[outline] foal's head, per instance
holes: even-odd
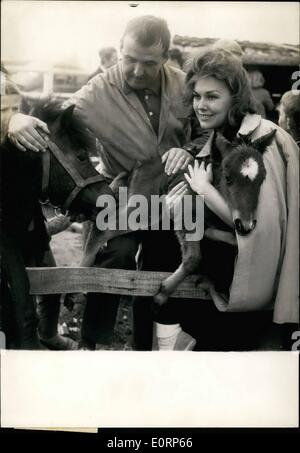
[[[276,130],[273,131],[252,142],[249,136],[240,136],[235,142],[231,143],[218,133],[216,139],[216,145],[222,156],[220,185],[219,189],[225,198],[232,212],[235,228],[238,234],[243,235],[249,234],[256,227],[256,213],[261,186],[266,176],[266,170],[263,159],[263,155],[267,148],[273,140]]]
[[[48,191],[48,196],[52,204],[63,206],[76,185],[72,174],[77,174],[79,179],[87,180],[89,178],[100,176],[92,164],[89,158],[89,154],[93,154],[94,149],[96,153],[96,144],[95,139],[87,129],[83,126],[78,118],[73,113],[75,105],[71,105],[63,110],[62,105],[62,100],[50,96],[45,99],[34,102],[29,114],[39,118],[47,124],[50,131],[50,141],[54,143],[61,151],[62,159],[50,153],[50,169]],[[89,219],[96,214],[96,200],[99,195],[106,193],[112,194],[110,189],[104,177],[102,181],[93,182],[80,189],[68,207],[72,214],[82,214]],[[71,168],[71,175],[62,163],[67,161],[67,167]]]

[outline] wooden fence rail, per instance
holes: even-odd
[[[30,294],[35,295],[56,294],[90,292],[99,292],[124,295],[139,296],[153,296],[158,290],[162,280],[172,274],[164,272],[134,271],[115,269],[108,269],[93,267],[45,267],[43,268],[27,268],[30,284]],[[189,276],[180,285],[171,297],[181,298],[210,299],[209,291],[205,282],[197,283],[197,276]]]

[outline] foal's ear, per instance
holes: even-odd
[[[223,159],[232,149],[232,144],[219,132],[216,133],[216,137],[215,144],[216,146],[220,152]]]
[[[251,146],[252,146],[256,149],[262,154],[265,152],[267,147],[271,144],[274,137],[276,133],[276,128],[269,133],[259,138],[253,142],[252,142]]]
[[[72,105],[68,106],[62,113],[60,120],[61,126],[66,129],[71,125],[73,113],[75,106],[73,103]]]

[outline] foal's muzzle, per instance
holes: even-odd
[[[243,221],[239,218],[238,218],[234,220],[235,229],[238,234],[244,236],[248,235],[249,233],[255,229],[257,221],[255,219],[247,221]]]

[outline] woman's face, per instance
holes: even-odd
[[[202,129],[222,129],[226,124],[228,117],[228,113],[232,104],[232,96],[230,91],[225,82],[210,76],[200,79],[195,83],[193,91],[193,107],[200,125]]]

